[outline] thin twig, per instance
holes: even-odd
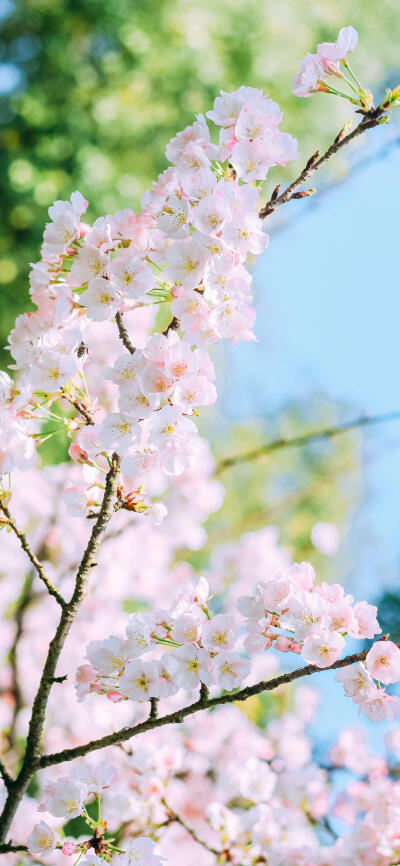
[[[123,315],[121,311],[117,311],[115,318],[117,325],[120,338],[123,344],[130,354],[134,354],[136,350],[131,341],[127,330],[123,321]]]
[[[90,413],[83,403],[76,398],[72,397],[64,388],[61,388],[63,398],[79,412],[85,420],[87,425],[94,425],[94,421]]]
[[[14,638],[9,653],[8,658],[11,670],[11,688],[14,699],[13,715],[7,737],[10,748],[14,747],[17,719],[18,715],[23,705],[23,698],[19,682],[18,669],[18,648],[23,632],[23,621],[26,610],[30,602],[32,595],[33,573],[30,573],[26,578],[20,595],[16,603],[14,618],[16,628]]]
[[[201,697],[195,702],[181,709],[154,719],[149,718],[139,724],[121,729],[76,747],[63,750],[59,752],[42,756],[37,766],[41,768],[72,760],[111,745],[117,745],[149,730],[171,724],[180,723],[187,717],[200,711],[224,704],[243,701],[252,696],[267,691],[272,691],[283,685],[288,684],[298,679],[327,670],[333,670],[348,666],[359,661],[364,660],[369,650],[364,650],[358,653],[347,656],[324,669],[319,668],[313,665],[308,665],[266,681],[261,681],[254,685],[246,687],[236,692],[231,692],[205,700]]]
[[[163,797],[161,801],[165,808],[170,821],[177,823],[189,834],[194,841],[211,853],[218,857],[224,852],[214,848],[206,842],[199,838],[196,832],[190,827],[184,821],[167,803]]]
[[[321,157],[318,151],[312,155],[299,175],[281,194],[276,197],[273,194],[270,199],[259,212],[259,217],[263,219],[273,212],[279,207],[293,198],[293,195],[299,186],[303,184],[323,165],[334,155],[357,137],[369,129],[379,125],[380,119],[386,110],[380,106],[365,113],[362,119],[352,132],[343,136],[339,133],[335,140]]]
[[[6,505],[0,500],[0,508],[7,519],[7,523],[11,528],[19,540],[22,548],[26,553],[35,569],[38,575],[45,585],[50,595],[54,597],[62,608],[65,608],[66,602],[62,595],[58,591],[47,577],[44,572],[43,566],[37,557],[31,549],[25,534],[20,530],[19,530]]]
[[[255,449],[225,458],[218,463],[216,469],[216,475],[231,467],[258,459],[258,458],[279,450],[294,448],[306,445],[311,442],[335,437],[354,429],[400,420],[400,410],[393,410],[393,411],[372,416],[362,416],[354,420],[316,431],[311,432],[290,438],[281,438],[262,445]]]
[[[157,718],[158,714],[158,698],[152,698],[154,697],[150,698],[150,711],[149,718],[152,719]]]
[[[32,777],[40,765],[40,746],[49,696],[54,681],[57,664],[72,624],[86,593],[91,568],[96,565],[95,559],[99,550],[101,537],[114,512],[114,502],[118,481],[120,458],[114,454],[107,474],[103,498],[99,514],[93,528],[76,576],[74,591],[69,601],[63,603],[61,615],[55,634],[50,644],[37,692],[33,703],[26,744],[25,753],[20,771],[9,792],[0,819],[0,840],[4,840],[13,819],[15,812]]]

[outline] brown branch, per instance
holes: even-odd
[[[303,184],[321,167],[333,156],[357,137],[362,134],[367,130],[379,125],[381,117],[385,114],[386,109],[379,105],[376,109],[372,109],[364,114],[362,119],[352,132],[347,135],[338,134],[334,141],[321,157],[319,151],[312,155],[299,175],[281,194],[274,197],[275,190],[270,199],[259,212],[259,217],[263,219],[276,210],[280,206],[294,198],[295,191]]]
[[[148,718],[143,722],[133,726],[123,728],[77,747],[66,749],[56,753],[43,755],[38,762],[38,769],[72,760],[111,745],[118,745],[144,732],[170,724],[181,723],[186,717],[203,710],[224,704],[243,701],[252,696],[267,691],[272,691],[283,685],[288,684],[298,679],[326,670],[335,670],[355,663],[364,660],[369,650],[367,649],[339,660],[327,668],[322,669],[310,664],[266,681],[261,681],[254,685],[246,687],[236,692],[231,692],[218,696],[205,699],[201,696],[197,701],[181,709],[157,718]]]
[[[37,557],[31,549],[25,534],[20,530],[19,530],[6,505],[0,500],[0,508],[7,519],[7,523],[11,528],[19,540],[22,548],[23,548],[35,569],[39,577],[43,582],[48,590],[49,594],[53,596],[61,607],[65,609],[66,602],[62,595],[58,591],[47,577],[44,572],[43,566]]]
[[[123,315],[121,311],[117,311],[115,318],[117,325],[120,338],[123,344],[130,354],[134,354],[136,350],[131,341],[123,320]]]
[[[21,689],[19,683],[17,658],[18,648],[23,632],[23,620],[25,612],[30,602],[32,595],[33,574],[31,573],[26,578],[20,595],[16,603],[14,618],[16,628],[14,638],[9,653],[8,658],[11,670],[11,689],[14,700],[13,714],[9,730],[7,735],[7,739],[10,747],[13,747],[15,740],[17,717],[23,705],[23,699]]]
[[[63,603],[60,619],[54,637],[50,643],[39,685],[33,704],[29,726],[25,753],[20,771],[9,791],[0,820],[0,841],[4,841],[16,811],[30,780],[40,765],[40,746],[49,696],[54,681],[57,663],[76,614],[85,596],[91,570],[96,564],[95,559],[99,550],[101,537],[114,512],[114,502],[117,487],[120,461],[118,455],[114,454],[107,474],[103,498],[99,514],[93,528],[76,576],[74,591],[69,601]]]
[[[280,450],[300,447],[314,441],[332,438],[355,429],[400,420],[400,410],[394,410],[394,411],[373,416],[362,416],[357,419],[320,430],[304,434],[290,438],[281,438],[262,445],[255,449],[225,458],[218,463],[216,469],[217,475],[227,469],[240,464],[253,461],[261,457]]]
[[[61,387],[62,397],[80,413],[85,420],[87,425],[94,425],[94,421],[90,413],[83,403],[77,399],[69,395],[64,388]]]
[[[12,842],[8,843],[0,843],[0,853],[15,852],[15,853],[22,852],[27,852],[28,850],[27,845],[15,845]],[[40,860],[35,862],[41,862]]]
[[[10,789],[14,781],[12,777],[8,772],[2,760],[0,758],[0,775],[2,778],[7,789]]]

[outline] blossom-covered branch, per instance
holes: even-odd
[[[261,457],[280,450],[300,447],[309,444],[310,442],[333,438],[344,433],[360,428],[367,427],[400,420],[400,410],[396,410],[376,415],[362,416],[356,419],[319,430],[292,437],[283,437],[264,444],[254,449],[219,460],[216,469],[216,475],[229,468],[256,460]]]
[[[193,703],[174,712],[155,718],[150,718],[139,724],[124,728],[82,745],[53,754],[43,755],[38,762],[38,767],[44,768],[57,764],[67,762],[86,755],[103,748],[125,742],[142,733],[167,725],[181,723],[185,718],[203,710],[210,709],[221,705],[243,701],[255,695],[274,690],[302,678],[322,671],[322,669],[314,665],[307,665],[293,671],[282,674],[270,680],[262,681],[234,692],[224,694],[205,700],[201,698]],[[368,651],[364,650],[338,660],[324,669],[336,670],[352,665],[365,659]]]

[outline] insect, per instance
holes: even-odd
[[[84,355],[89,353],[89,350],[86,344],[82,341],[81,341],[77,349],[75,350],[78,358],[81,359]]]

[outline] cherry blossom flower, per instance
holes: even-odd
[[[88,205],[88,203],[79,192],[72,193],[70,201],[56,201],[49,209],[49,215],[52,221],[46,225],[42,250],[43,257],[47,261],[51,261],[57,258],[69,248],[73,242],[79,238],[80,232],[80,220]]]
[[[156,854],[156,844],[152,839],[144,837],[139,837],[129,842],[126,846],[126,851],[121,855],[114,855],[111,862],[113,866],[130,866],[130,864],[135,864],[135,866],[160,866],[166,860]]]
[[[370,674],[363,663],[359,662],[337,672],[334,679],[343,683],[346,696],[351,697],[355,703],[359,704],[363,702],[370,692],[374,685],[373,680]]]
[[[78,781],[67,778],[61,778],[53,785],[49,786],[47,790],[48,798],[44,807],[49,813],[56,817],[63,817],[74,818],[81,814],[84,802],[87,796],[88,792],[86,785]]]
[[[119,451],[122,455],[126,454],[133,444],[138,443],[141,435],[141,431],[138,422],[121,413],[112,413],[104,420],[102,428],[100,432],[100,438],[103,444],[107,449]]]
[[[341,28],[336,43],[322,43],[317,46],[317,56],[319,61],[324,69],[329,72],[337,73],[340,61],[344,62],[349,54],[353,51],[357,44],[358,38],[358,34],[354,27],[350,26]]]
[[[371,648],[368,653],[366,659],[367,668],[370,674],[376,679],[386,684],[396,682],[400,680],[400,650],[397,645],[390,641],[377,641]]]
[[[52,852],[56,849],[57,836],[53,829],[44,821],[40,821],[33,829],[27,839],[27,845],[30,852],[44,855]]]
[[[324,629],[319,630],[321,631],[308,635],[304,641],[302,653],[303,658],[309,663],[322,668],[329,666],[338,659],[345,645],[345,641],[341,634]]]
[[[106,272],[109,260],[106,254],[96,247],[84,246],[76,253],[70,273],[70,280],[72,285],[79,286],[95,278],[103,276]]]
[[[294,94],[299,97],[308,97],[317,91],[325,89],[324,84],[325,72],[316,54],[307,54],[305,58],[301,61],[299,73],[293,77],[291,84],[291,88]]]
[[[204,624],[202,631],[202,644],[209,652],[219,652],[232,649],[236,641],[236,625],[234,620],[231,616],[224,614],[217,614],[213,618]]]
[[[123,692],[132,700],[143,701],[149,700],[150,697],[159,697],[159,688],[158,684],[159,670],[158,665],[154,662],[145,662],[139,661],[129,661],[120,680],[120,686]]]
[[[98,277],[91,280],[88,287],[80,296],[80,301],[86,306],[88,316],[95,321],[99,322],[113,318],[120,306],[120,300],[113,287],[111,282],[103,277]]]
[[[222,688],[228,691],[238,687],[249,674],[251,668],[250,661],[235,652],[219,652],[213,663],[213,672],[216,683]]]
[[[90,663],[100,674],[104,675],[115,674],[122,669],[126,661],[130,658],[131,650],[131,646],[129,642],[114,635],[112,635],[103,641],[96,640],[89,643],[87,649],[87,653]]]
[[[186,645],[177,649],[166,658],[165,662],[168,671],[172,677],[181,688],[190,689],[194,689],[201,682],[209,686],[212,682],[212,678],[209,655],[205,650],[190,645]]]

